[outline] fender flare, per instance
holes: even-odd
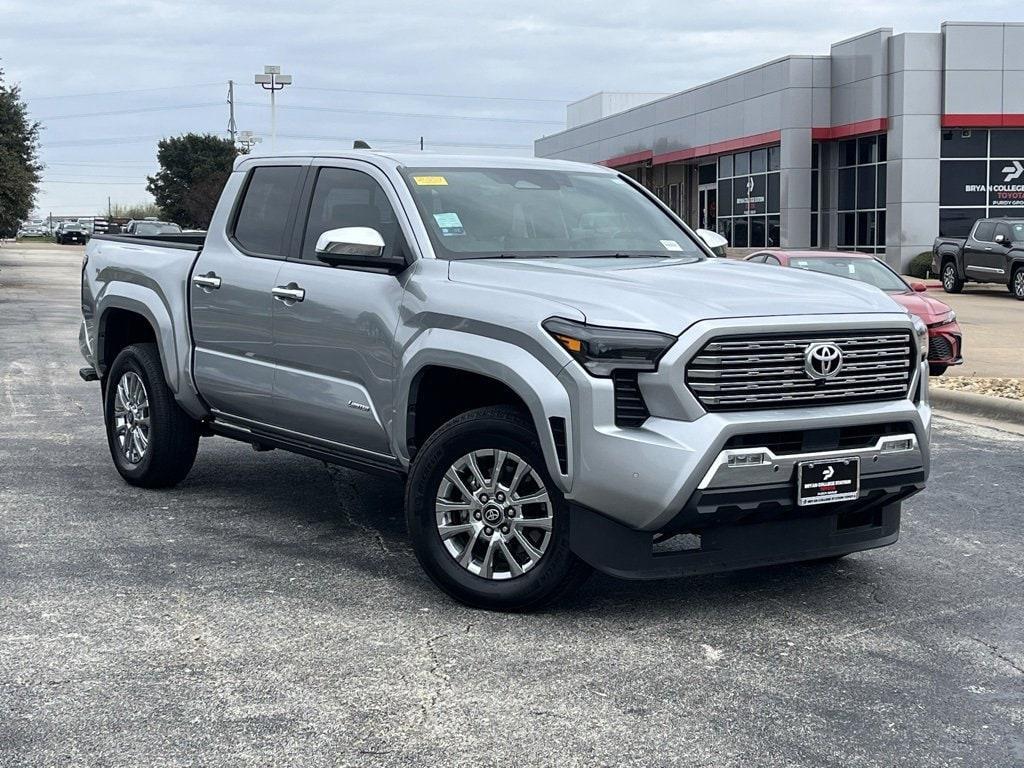
[[[170,315],[157,294],[144,286],[128,283],[112,283],[99,301],[96,312],[99,319],[95,344],[98,371],[102,376],[114,361],[102,358],[103,340],[110,310],[119,309],[132,312],[145,318],[154,331],[166,383],[173,393],[178,394],[180,389],[180,369],[176,333]]]
[[[424,331],[404,350],[396,383],[394,425],[391,441],[392,452],[405,466],[410,463],[407,439],[407,415],[413,383],[420,372],[428,366],[437,366],[461,370],[489,377],[506,385],[522,399],[529,411],[538,435],[549,474],[563,492],[571,490],[573,468],[570,461],[566,474],[562,474],[548,418],[564,418],[566,425],[567,455],[572,458],[572,421],[569,395],[557,377],[558,371],[553,371],[527,351],[511,343],[444,328],[431,328]]]

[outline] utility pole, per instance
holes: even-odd
[[[424,137],[421,136],[419,142],[419,147],[420,151],[424,151]]]
[[[236,125],[234,111],[234,101],[233,80],[229,80],[228,85],[228,92],[227,103],[229,106],[229,118],[227,130],[233,145],[236,139]]]
[[[112,215],[111,197],[109,196],[108,196],[108,222]]]
[[[266,90],[270,91],[271,119],[271,150],[275,150],[276,138],[276,92],[293,83],[292,75],[282,75],[280,66],[274,65],[264,66],[264,73],[255,75],[254,83]]]

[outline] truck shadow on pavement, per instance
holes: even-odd
[[[277,451],[238,459],[239,446],[222,443],[202,451],[195,469],[176,494],[187,510],[201,503],[203,511],[190,522],[191,544],[201,548],[207,536],[266,557],[316,561],[323,567],[362,571],[369,576],[396,581],[396,590],[426,606],[452,605],[421,571],[408,542],[403,513],[403,482],[362,473]],[[700,606],[714,605],[724,609],[763,605],[766,600],[793,604],[792,611],[815,610],[811,604],[824,600],[841,602],[886,590],[887,577],[879,566],[855,556],[838,563],[791,564],[711,575],[649,581],[627,581],[595,573],[579,592],[546,609],[545,613],[621,610],[635,616],[639,610],[653,620],[664,614],[688,613]],[[230,523],[210,517],[215,514],[230,515]]]

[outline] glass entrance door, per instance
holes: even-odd
[[[699,228],[707,229],[712,231],[716,231],[717,219],[717,189],[716,185],[709,185],[707,186],[701,186],[698,191],[698,214]]]

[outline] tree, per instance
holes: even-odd
[[[221,191],[232,170],[237,149],[230,140],[207,134],[190,133],[162,140],[158,144],[158,161],[161,168],[154,176],[148,177],[147,188],[167,219],[189,228],[207,229]]]
[[[27,108],[21,97],[20,87],[4,85],[2,68],[0,70],[0,234],[7,235],[16,231],[19,223],[29,217],[35,201],[42,166],[38,159],[38,139],[40,123],[28,120]]]

